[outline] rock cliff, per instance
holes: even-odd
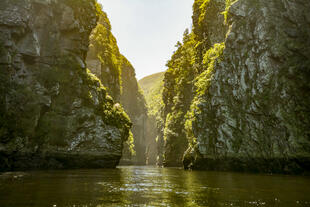
[[[90,37],[89,51],[88,51],[86,60],[87,66],[101,81],[103,85],[107,88],[108,93],[112,96],[115,101],[119,102],[121,94],[121,77],[122,55],[120,54],[116,39],[113,35],[111,31],[111,25],[106,13],[102,10],[101,5],[98,4],[99,15],[99,19],[97,25],[92,31]]]
[[[101,81],[111,95],[113,99],[122,105],[133,123],[132,133],[129,140],[124,145],[123,157],[120,164],[138,164],[143,165],[146,161],[146,155],[145,157],[146,147],[145,141],[146,133],[147,109],[144,97],[138,85],[135,75],[135,70],[131,64],[120,52],[116,40],[111,31],[111,25],[106,13],[101,11],[99,16],[99,20],[97,26],[91,33],[89,51],[87,55],[87,66]]]
[[[0,97],[0,170],[32,169],[41,168],[69,168],[92,167],[116,167],[122,154],[122,143],[127,140],[131,123],[119,104],[115,104],[99,80],[86,69],[85,60],[88,49],[89,36],[96,24],[100,12],[94,0],[1,0],[0,5]]]
[[[310,103],[310,20],[309,16],[310,2],[306,0],[289,1],[285,0],[239,0],[235,1],[227,0],[196,0],[193,7],[193,31],[184,33],[184,39],[168,64],[169,68],[165,76],[164,98],[166,113],[165,119],[166,161],[171,162],[178,162],[186,145],[187,148],[183,161],[184,168],[287,173],[301,173],[310,170],[310,115],[308,107]],[[169,152],[178,149],[177,156]],[[179,130],[178,125],[181,125],[186,130]],[[190,103],[183,97],[191,97]],[[185,136],[188,141],[188,148],[185,140]]]
[[[123,57],[121,69],[122,90],[121,97],[120,101],[124,108],[126,112],[129,116],[133,124],[132,130],[133,138],[134,149],[135,153],[132,155],[124,153],[124,161],[128,160],[130,164],[141,165],[146,165],[146,152],[147,144],[146,142],[148,138],[147,127],[148,114],[147,111],[146,102],[142,91],[141,90],[136,78],[134,69],[130,62],[124,57]]]

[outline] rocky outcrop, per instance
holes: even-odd
[[[310,101],[310,33],[309,20],[310,2],[305,0],[292,1],[280,0],[241,0],[235,1],[213,0],[196,0],[194,4],[193,29],[192,33],[186,36],[184,41],[170,62],[170,68],[165,78],[166,102],[166,108],[172,103],[174,107],[167,118],[166,122],[166,131],[170,132],[167,126],[180,124],[184,124],[172,115],[177,112],[176,102],[187,94],[194,94],[191,105],[185,116],[183,108],[180,113],[186,120],[184,127],[189,146],[185,154],[183,162],[185,168],[200,169],[248,171],[263,172],[292,173],[301,173],[310,170],[310,114],[308,108]],[[191,85],[188,90],[180,87],[175,91],[172,81],[182,82],[182,76]],[[195,74],[192,79],[186,78],[185,74]],[[186,58],[192,62],[185,63]]]
[[[69,168],[92,167],[116,167],[122,154],[122,143],[127,140],[131,123],[119,105],[114,103],[98,79],[87,70],[84,63],[88,47],[89,34],[96,25],[98,13],[95,1],[83,0],[76,1],[70,0],[1,0],[0,5],[0,100],[0,170],[32,169],[37,168]]]
[[[146,163],[146,158],[145,156],[146,148],[145,144],[147,112],[146,105],[144,97],[139,88],[135,75],[135,70],[131,64],[119,51],[116,40],[111,31],[111,25],[106,13],[101,10],[98,23],[96,27],[91,33],[89,51],[87,55],[87,66],[101,81],[111,95],[113,99],[120,103],[128,114],[132,122],[133,122],[132,135],[128,141],[124,145],[123,156],[120,164],[137,164],[142,165]]]

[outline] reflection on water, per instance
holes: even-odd
[[[0,175],[0,207],[51,206],[66,206],[70,207],[91,206],[99,207],[104,206],[211,206],[211,207],[222,206],[310,206],[310,177],[271,175],[240,174],[234,173],[204,172],[197,172],[185,171],[181,169],[169,168],[143,167],[120,167],[116,169],[57,171],[52,171],[17,173],[5,173]]]

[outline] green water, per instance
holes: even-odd
[[[140,167],[120,167],[116,169],[52,171],[4,173],[0,175],[0,207],[51,206],[66,206],[70,207],[91,206],[215,206],[310,206],[310,178],[299,176],[265,175],[215,172],[195,172],[172,168]]]

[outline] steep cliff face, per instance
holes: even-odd
[[[280,0],[243,0],[235,1],[213,0],[196,0],[194,4],[193,29],[171,60],[184,65],[174,68],[172,64],[166,76],[166,108],[172,109],[166,120],[166,131],[172,117],[172,123],[184,125],[189,146],[185,154],[183,163],[185,168],[199,169],[240,170],[268,172],[297,173],[310,169],[310,135],[309,130],[310,114],[308,108],[310,101],[310,33],[309,20],[310,2],[305,0],[292,1]],[[176,105],[178,99],[188,93],[194,94],[190,109],[186,112],[186,124],[173,116],[173,113],[178,113]],[[172,80],[178,80],[188,72],[194,74],[193,78],[188,79],[191,89],[173,89],[178,82],[172,85]],[[186,57],[190,60],[186,68],[183,63]],[[179,116],[183,117],[186,109],[182,109]],[[179,49],[184,52],[178,53]]]
[[[83,0],[76,1],[70,0],[57,1],[41,0],[2,0],[0,4],[1,11],[0,16],[0,108],[0,170],[8,170],[38,168],[115,167],[118,163],[122,153],[122,144],[128,137],[131,124],[127,116],[119,105],[114,103],[98,79],[85,68],[85,61],[90,33],[96,24],[98,14],[95,1]]]
[[[163,158],[163,163],[165,167],[178,166],[182,166],[183,155],[188,145],[185,130],[184,131],[185,117],[186,113],[189,109],[193,94],[192,87],[192,82],[195,76],[195,69],[191,64],[191,60],[194,50],[193,51],[194,45],[193,36],[189,35],[187,29],[184,35],[182,47],[178,42],[178,48],[167,65],[169,68],[165,73],[163,94],[162,94],[164,105],[163,117],[164,123],[164,135],[163,139],[164,143]]]
[[[111,31],[111,25],[106,13],[102,11],[101,5],[97,5],[99,12],[99,19],[97,25],[91,33],[90,38],[89,52],[87,54],[87,58],[86,60],[87,66],[101,81],[103,85],[107,88],[108,92],[113,98],[115,101],[119,102],[121,93],[121,73],[122,57],[120,53],[118,48],[116,39],[113,35]]]
[[[135,70],[131,64],[119,51],[116,40],[111,31],[111,26],[106,13],[104,13],[99,7],[100,12],[98,24],[91,34],[90,39],[89,51],[87,55],[87,66],[101,81],[111,95],[113,99],[120,103],[128,114],[133,124],[132,135],[128,141],[124,146],[123,158],[120,164],[145,164],[146,159],[145,155],[146,147],[145,145],[147,112],[146,105],[144,97],[139,88],[135,75]]]
[[[122,90],[121,99],[121,103],[128,114],[133,124],[132,130],[133,138],[134,149],[135,153],[132,155],[124,153],[124,161],[129,161],[129,163],[142,165],[146,164],[146,142],[148,134],[146,129],[148,116],[147,111],[145,99],[143,94],[139,86],[135,75],[135,71],[133,67],[127,59],[124,56],[122,60],[121,70]]]

